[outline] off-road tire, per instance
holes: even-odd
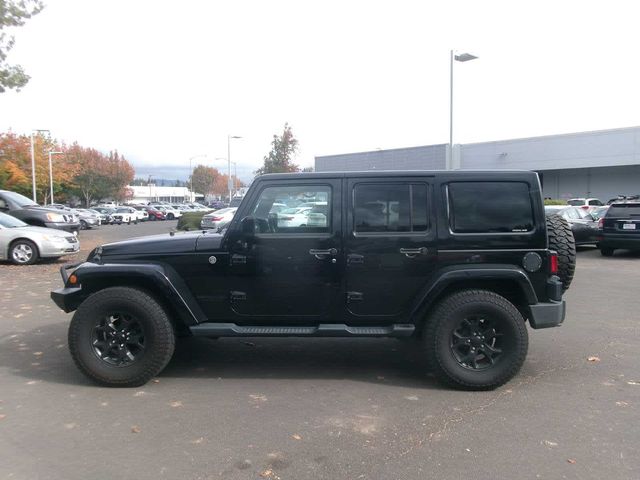
[[[464,390],[490,390],[504,384],[516,375],[524,362],[528,348],[528,335],[524,318],[515,306],[505,298],[491,291],[479,290],[462,290],[445,298],[438,303],[428,316],[423,333],[423,342],[429,366],[438,380],[449,386]],[[451,342],[454,333],[462,321],[470,316],[486,316],[497,323],[502,332],[500,347],[503,351],[494,364],[479,371],[461,365],[455,355]]]
[[[94,293],[82,303],[74,315],[69,328],[68,341],[71,355],[78,368],[91,379],[101,385],[113,387],[135,387],[143,385],[162,371],[171,359],[175,346],[175,333],[168,314],[160,304],[145,291],[128,287],[110,287]],[[128,366],[115,366],[107,363],[96,354],[92,342],[92,336],[95,324],[101,317],[112,314],[110,312],[127,312],[135,317],[144,328],[145,338],[145,353]]]
[[[576,250],[574,237],[570,225],[563,217],[554,214],[546,217],[547,233],[548,237],[549,249],[558,253],[558,276],[562,283],[562,291],[565,292],[570,286],[574,276],[576,261]]]
[[[14,264],[19,265],[31,265],[35,263],[39,258],[39,251],[37,246],[32,241],[25,239],[18,239],[13,242],[9,248],[8,257]],[[22,255],[16,255],[19,257],[24,258],[27,260],[21,260],[14,257],[15,249],[20,249],[24,246],[26,250]],[[26,255],[30,253],[31,256],[27,259]]]

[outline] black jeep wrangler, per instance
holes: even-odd
[[[562,295],[572,279],[576,252],[571,231],[565,220],[555,215],[546,220],[538,176],[531,172],[374,172],[271,174],[256,178],[232,221],[223,232],[170,233],[103,245],[93,250],[83,264],[63,267],[64,287],[50,294],[58,306],[68,312],[77,310],[69,328],[69,345],[73,359],[83,372],[101,384],[115,386],[140,386],[159,373],[173,356],[175,337],[182,334],[212,337],[234,336],[365,337],[415,337],[421,340],[432,369],[442,382],[463,389],[490,389],[505,383],[519,371],[528,349],[527,320],[533,329],[560,326],[566,314]]]

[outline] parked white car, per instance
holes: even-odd
[[[224,208],[211,213],[207,214],[202,217],[201,224],[201,229],[212,229],[217,228],[226,224],[230,222],[233,218],[238,208],[232,207],[227,207],[229,208]]]
[[[289,228],[306,226],[311,207],[296,207],[292,208],[286,208],[277,213],[277,226],[280,228]]]
[[[576,207],[581,208],[588,211],[593,210],[598,207],[605,205],[602,201],[597,198],[572,198],[567,201],[568,205]]]
[[[56,229],[31,226],[12,216],[0,212],[0,259],[9,260],[18,265],[27,265],[35,263],[40,258],[58,258],[65,255],[75,254],[79,251],[80,243],[76,236],[68,232]]]
[[[138,219],[137,210],[131,207],[118,207],[112,215],[114,222],[120,224],[124,223],[129,224],[133,223],[138,224]]]

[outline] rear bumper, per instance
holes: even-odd
[[[553,301],[546,303],[540,303],[532,305],[529,305],[530,312],[529,321],[532,328],[537,329],[548,328],[558,326],[562,324],[565,318],[566,310],[566,304],[564,300],[559,301]]]
[[[600,233],[598,236],[598,246],[606,248],[616,248],[625,249],[640,250],[640,233],[615,234],[613,233]]]

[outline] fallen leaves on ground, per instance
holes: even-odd
[[[0,414],[0,420],[2,420],[6,418],[6,415],[4,414]]]
[[[567,459],[567,462],[571,464],[576,464],[576,460],[574,459]]]
[[[180,401],[175,401],[170,403],[170,406],[174,408],[181,407],[183,406],[183,403]]]
[[[544,439],[543,444],[549,447],[553,447],[558,446],[558,443],[552,441],[546,440],[545,441]]]
[[[255,401],[265,402],[268,400],[266,396],[262,394],[250,394],[249,397]]]
[[[135,425],[131,427],[131,432],[136,434],[141,432],[141,428],[139,426]]]
[[[627,384],[632,385],[636,385],[640,386],[640,381],[635,381],[631,380],[633,381],[627,381]]]
[[[190,443],[195,445],[198,444],[202,444],[204,441],[205,440],[204,437],[198,437],[200,438],[191,441]]]
[[[597,356],[589,356],[587,359],[588,361],[594,363],[599,362],[602,360]]]
[[[617,401],[616,404],[618,406],[628,406],[629,404],[628,402],[622,401]]]
[[[147,393],[144,391],[139,391],[133,394],[134,397],[140,397],[145,395]]]
[[[292,437],[293,439],[297,440],[301,440],[302,438],[301,436],[297,434],[293,434]]]

